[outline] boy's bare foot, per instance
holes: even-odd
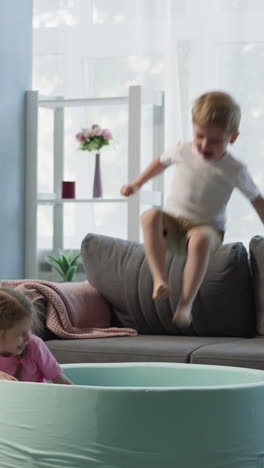
[[[153,298],[153,300],[161,299],[165,299],[166,298],[171,294],[171,290],[168,285],[167,283],[160,283],[156,286],[154,286],[152,298]]]
[[[192,321],[192,316],[191,312],[192,308],[192,305],[184,307],[177,307],[175,314],[173,315],[172,322],[176,324],[177,326],[185,328],[189,326],[191,326],[190,325]]]

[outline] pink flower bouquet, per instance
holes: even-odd
[[[95,124],[91,128],[85,129],[75,135],[76,139],[80,142],[80,149],[87,151],[93,151],[100,150],[104,146],[110,145],[110,141],[113,138],[111,132],[107,129],[102,129],[99,125]]]

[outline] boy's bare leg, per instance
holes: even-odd
[[[171,292],[167,282],[165,268],[166,242],[164,235],[163,215],[161,211],[153,209],[150,209],[142,214],[141,219],[144,237],[144,247],[147,260],[149,265],[153,280],[153,293],[152,298],[156,299],[168,296]]]
[[[208,236],[196,229],[191,235],[189,239],[188,246],[187,257],[184,269],[183,276],[182,292],[174,315],[172,320],[179,326],[188,326],[191,322],[191,311],[193,302],[206,273],[210,255],[210,240]]]

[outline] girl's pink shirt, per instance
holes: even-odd
[[[14,376],[19,362],[22,362],[23,365],[22,380],[30,382],[45,382],[53,379],[63,373],[62,369],[42,339],[34,335],[32,335],[29,343],[26,348],[26,353],[25,357],[21,359],[20,356],[14,355],[7,357],[0,355],[0,370]]]

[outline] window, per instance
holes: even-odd
[[[211,89],[223,89],[231,92],[240,103],[242,108],[241,135],[232,149],[235,156],[247,163],[255,181],[264,192],[264,183],[262,171],[264,154],[263,119],[264,112],[263,73],[264,38],[263,21],[264,5],[262,0],[214,0],[173,0],[110,0],[34,0],[34,86],[41,94],[71,97],[124,95],[127,85],[138,84],[155,89],[164,89],[166,98],[165,146],[169,147],[179,139],[191,137],[191,125],[190,112],[193,99],[201,93]],[[92,121],[105,122],[112,130],[118,142],[118,148],[104,155],[104,187],[107,193],[114,193],[125,180],[127,171],[126,160],[123,156],[127,149],[124,133],[127,117],[121,108],[109,112],[96,110],[86,115],[76,109],[66,114],[67,130],[65,137],[65,177],[79,180],[78,189],[80,194],[89,189],[89,181],[82,176],[92,170],[91,163],[85,155],[77,154],[73,136],[80,126]],[[228,222],[225,241],[241,240],[247,245],[251,237],[262,230],[261,222],[247,200],[236,191],[232,197],[228,210]],[[42,167],[48,164],[48,140],[43,137],[43,156]],[[80,213],[76,210],[76,222],[83,233],[86,225]],[[49,182],[41,169],[40,177],[42,186],[49,186]],[[47,112],[46,133],[50,129]],[[169,170],[165,177],[169,186],[170,174]],[[76,233],[76,246],[80,239]],[[116,232],[114,224],[110,232]],[[74,244],[74,233],[70,243]],[[146,131],[146,140],[150,137]]]

